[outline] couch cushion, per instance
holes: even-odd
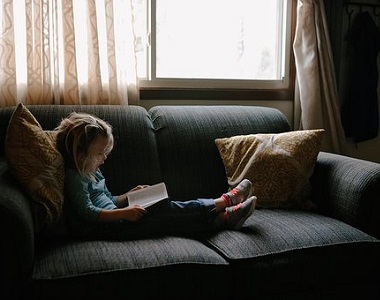
[[[171,265],[180,264],[223,265],[227,265],[227,262],[215,252],[198,241],[190,239],[178,237],[163,237],[162,238],[120,241],[97,240],[93,241],[72,241],[65,243],[61,243],[53,244],[41,250],[37,255],[33,276],[34,279],[55,279],[72,277],[113,271],[146,269]]]
[[[275,209],[271,210],[263,209],[257,209],[244,225],[241,232],[223,231],[210,238],[209,242],[215,247],[229,260],[250,259],[297,250],[306,250],[312,248],[330,246],[341,244],[362,243],[373,243],[374,246],[380,246],[380,241],[358,230],[353,227],[335,219],[309,212],[293,210],[285,210]]]
[[[79,241],[61,242],[49,245],[45,243],[43,249],[37,250],[33,276],[35,289],[39,291],[35,298],[42,299],[64,299],[71,298],[73,294],[79,299],[93,298],[98,299],[103,297],[107,298],[110,294],[118,299],[177,299],[179,294],[181,299],[207,299],[214,295],[221,296],[230,295],[230,287],[216,290],[209,285],[216,286],[225,278],[228,271],[228,265],[225,259],[199,241],[182,237],[161,237],[161,238],[121,241]],[[184,286],[183,281],[189,282]]]
[[[232,269],[240,276],[236,283],[242,288],[236,291],[236,298],[253,297],[261,292],[279,294],[291,291],[312,290],[316,291],[341,286],[349,287],[353,281],[358,284],[366,282],[373,284],[373,281],[380,280],[380,241],[342,222],[332,218],[305,211],[273,209],[257,209],[250,218],[248,218],[241,231],[222,231],[207,239],[207,243],[225,257],[230,262]]]
[[[230,188],[234,187],[246,177],[253,183],[253,192],[258,198],[257,203],[257,207],[273,208],[287,208],[291,207],[304,208],[308,208],[312,207],[311,198],[311,185],[309,180],[313,172],[315,163],[320,149],[324,133],[323,129],[318,130],[307,130],[293,131],[276,134],[259,134],[241,135],[228,138],[216,139],[215,141],[224,164]]]
[[[251,134],[260,132],[267,133],[276,133],[290,130],[290,126],[284,114],[275,109],[262,107],[248,106],[160,106],[149,109],[156,132],[157,142],[160,155],[161,171],[170,196],[176,199],[188,199],[202,197],[215,197],[226,191],[228,187],[227,180],[223,164],[214,141],[217,138],[229,137],[241,134]]]

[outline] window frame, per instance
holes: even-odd
[[[290,100],[294,98],[295,78],[295,64],[292,46],[294,39],[296,23],[296,12],[297,0],[291,0],[291,9],[290,32],[288,66],[287,83],[277,88],[271,86],[269,81],[261,81],[265,84],[269,83],[268,88],[246,88],[239,84],[240,80],[224,80],[200,79],[193,80],[191,79],[172,79],[168,80],[164,79],[144,80],[139,80],[140,99],[145,100],[151,99],[158,100],[171,100],[175,99],[186,100]],[[151,45],[155,45],[155,27],[150,25],[155,22],[155,17],[153,13],[149,18],[149,26],[151,29],[150,39]],[[238,83],[231,87],[223,87],[223,83],[229,84],[235,81]],[[153,12],[156,0],[148,1],[148,4],[153,6]],[[150,6],[147,11],[152,11]],[[152,68],[155,68],[155,64],[152,64]],[[192,82],[197,82],[193,86]],[[173,83],[178,83],[175,87]],[[150,54],[148,58],[150,61]]]

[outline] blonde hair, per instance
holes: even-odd
[[[66,164],[71,167],[75,167],[82,175],[92,177],[92,172],[88,167],[88,162],[92,159],[88,155],[88,150],[91,144],[100,136],[106,137],[108,140],[108,145],[107,153],[112,150],[114,141],[112,131],[112,126],[104,120],[90,114],[72,112],[67,118],[63,119],[55,130],[57,134],[57,147],[64,159]]]

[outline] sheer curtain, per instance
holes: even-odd
[[[298,0],[297,7],[297,21],[295,37],[293,48],[295,57],[296,69],[297,74],[295,104],[295,110],[294,122],[296,129],[308,129],[325,128],[325,133],[324,142],[322,146],[322,151],[344,154],[347,149],[342,125],[340,117],[338,92],[333,59],[326,19],[323,0]]]
[[[132,22],[132,9],[130,0],[25,0],[0,0],[0,106],[11,106],[21,102],[28,104],[138,104],[139,99],[136,76],[136,64],[134,52],[134,40]]]

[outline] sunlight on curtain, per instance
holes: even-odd
[[[340,118],[338,93],[331,47],[325,15],[324,4],[323,0],[298,0],[297,13],[297,21],[295,37],[293,46],[294,50],[297,78],[297,87],[295,101],[295,129],[311,129],[324,128],[326,133],[323,141],[322,150],[339,154],[344,153],[347,148],[344,137],[344,133]]]
[[[130,0],[85,0],[81,1],[67,0],[0,0],[0,106],[10,106],[22,102],[26,104],[138,104],[139,99],[137,83],[136,66],[134,47],[134,37],[132,27],[132,10]]]

